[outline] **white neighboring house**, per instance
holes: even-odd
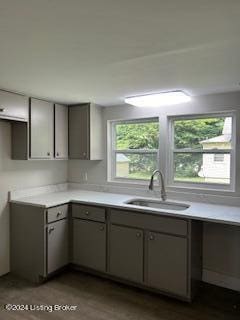
[[[203,154],[203,161],[201,169],[198,175],[204,178],[206,182],[219,183],[229,183],[230,179],[230,154],[216,154],[213,153],[209,154]],[[203,150],[212,149],[230,149],[231,147],[232,120],[231,116],[225,119],[222,135],[209,139],[199,142],[202,144]]]

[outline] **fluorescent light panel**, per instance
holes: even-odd
[[[188,95],[181,91],[175,91],[171,92],[167,92],[152,94],[143,95],[134,97],[130,97],[125,99],[125,103],[133,105],[139,107],[156,107],[170,105],[178,104],[186,102],[188,102],[192,99]]]

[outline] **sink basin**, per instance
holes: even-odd
[[[158,209],[171,210],[175,210],[180,211],[188,209],[190,206],[186,204],[182,203],[178,203],[158,200],[137,199],[133,199],[126,202],[126,204],[138,206],[154,208]]]

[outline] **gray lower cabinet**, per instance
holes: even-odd
[[[201,279],[202,265],[202,224],[196,221],[161,215],[146,214],[117,209],[108,209],[88,204],[72,204],[71,221],[69,225],[68,212],[68,203],[47,209],[35,206],[11,203],[11,271],[30,280],[37,282],[70,262],[74,265],[90,272],[94,270],[117,280],[130,281],[138,286],[177,297],[190,302]]]
[[[146,241],[145,274],[145,279],[148,286],[173,293],[174,294],[186,297],[188,289],[188,242],[187,238],[153,232],[147,232]]]
[[[143,282],[143,231],[138,229],[133,228],[129,228],[124,226],[111,225],[110,231],[109,248],[109,271],[112,275],[132,281],[137,282]]]
[[[54,113],[53,104],[49,102],[31,98],[30,103],[30,157],[36,159],[49,159],[53,158],[54,140]]]
[[[10,268],[11,272],[22,277],[37,283],[48,277],[52,272],[56,271],[69,263],[69,221],[67,213],[67,205],[58,206],[47,209],[41,207],[29,205],[11,203],[10,236]],[[58,215],[61,211],[63,215]],[[51,220],[51,224],[47,222]]]
[[[105,223],[101,223],[93,221],[87,220],[77,219],[73,219],[73,253],[72,262],[78,265],[96,270],[106,272],[106,227]]]
[[[52,223],[47,226],[47,273],[49,274],[65,266],[69,263],[68,249],[69,243],[68,241],[69,237],[69,233],[68,220],[64,219],[56,222]]]
[[[120,278],[126,279],[157,291],[164,292],[169,295],[180,297],[185,300],[191,300],[201,278],[202,263],[201,259],[202,227],[201,223],[195,221],[167,216],[147,214],[116,209],[111,209],[109,218],[110,222],[109,237],[109,273]]]

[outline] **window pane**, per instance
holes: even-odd
[[[174,121],[174,144],[176,149],[190,148],[197,149],[205,150],[210,149],[231,149],[232,118],[228,117],[215,118],[210,118],[198,119],[178,120]]]
[[[230,184],[230,154],[218,154],[223,161],[216,161],[216,154],[186,153],[174,153],[174,181],[188,182],[203,183],[209,183]]]
[[[159,125],[156,121],[154,122],[134,123],[130,123],[116,124],[116,138],[115,145],[117,150],[136,149],[158,149],[159,145]]]
[[[157,163],[157,153],[145,154],[137,154],[121,153],[117,153],[116,156],[116,176],[117,178],[140,179],[150,179],[151,176],[154,170],[156,170],[158,166]]]

